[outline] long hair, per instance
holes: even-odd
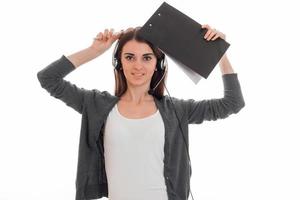
[[[122,34],[119,38],[118,43],[113,56],[115,56],[119,64],[122,68],[121,57],[123,47],[128,41],[133,40],[134,40],[148,44],[154,53],[155,56],[157,60],[156,68],[160,67],[158,66],[162,59],[166,59],[164,56],[164,54],[160,49],[156,47],[150,42],[140,37],[139,38],[138,32],[140,28],[141,27],[138,27],[131,30],[129,30]],[[166,69],[163,71],[159,70],[155,71],[151,79],[150,85],[150,89],[154,88],[159,81],[161,80],[161,81],[154,91],[153,96],[157,97],[159,100],[164,94],[164,86],[166,79],[167,75],[167,71]],[[121,97],[126,91],[127,89],[127,85],[126,78],[123,71],[123,70],[118,69],[120,70],[114,70],[115,80],[115,96]],[[166,73],[162,80],[161,79],[164,73]]]

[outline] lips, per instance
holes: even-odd
[[[145,73],[131,73],[133,76],[140,77],[145,75]]]

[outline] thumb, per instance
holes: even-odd
[[[110,42],[108,43],[112,43],[111,44],[115,42],[118,38],[115,36],[111,36],[113,37],[110,37],[108,41]]]
[[[113,33],[110,39],[110,43],[111,41],[112,43],[118,39],[119,39],[120,35],[121,37],[122,32],[120,31],[121,32],[117,32]]]

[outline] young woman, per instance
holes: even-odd
[[[63,56],[40,71],[37,75],[42,87],[46,89],[52,96],[61,100],[81,114],[82,118],[76,182],[76,200],[92,199],[107,197],[111,200],[187,200],[189,195],[191,174],[188,151],[188,124],[201,124],[205,120],[214,120],[226,118],[231,114],[239,112],[245,105],[237,75],[234,71],[226,55],[223,56],[219,63],[222,74],[224,89],[224,98],[197,101],[192,99],[180,99],[164,95],[164,87],[167,71],[165,56],[159,49],[137,35],[139,28],[130,28],[125,31],[114,34],[112,29],[101,32],[96,36],[90,47],[68,56]],[[118,39],[113,56],[113,62],[115,74],[116,86],[114,96],[106,91],[100,91],[96,89],[90,90],[81,88],[63,79],[66,75],[78,67],[104,53]],[[225,39],[225,35],[207,25],[202,25],[208,30],[204,38],[211,42],[219,37]]]

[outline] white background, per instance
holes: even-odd
[[[240,112],[225,119],[190,126],[190,153],[193,171],[191,182],[191,190],[195,200],[280,200],[300,200],[300,186],[299,85],[299,24],[297,20],[299,8],[295,1],[236,1],[232,0],[198,1],[189,1],[169,0],[168,3],[202,24],[209,24],[227,35],[227,40],[231,45],[227,52],[234,69],[238,74],[246,105]],[[123,29],[143,25],[163,1],[143,1],[139,0],[115,1],[52,0],[44,1],[33,0],[21,1],[12,0],[0,2],[0,20],[1,24],[0,39],[1,60],[0,69],[1,104],[0,149],[0,200],[28,199],[33,200],[62,200],[75,198],[75,183],[81,116],[62,102],[50,96],[40,85],[37,78],[37,72],[63,55],[68,55],[89,46],[97,33],[107,28]],[[173,97],[199,99],[222,98],[223,88],[219,66],[216,67],[208,78],[201,80],[196,86],[169,58],[169,70],[167,87]],[[96,88],[114,93],[114,79],[111,61],[112,48],[106,53],[72,72],[65,79],[87,89]]]

